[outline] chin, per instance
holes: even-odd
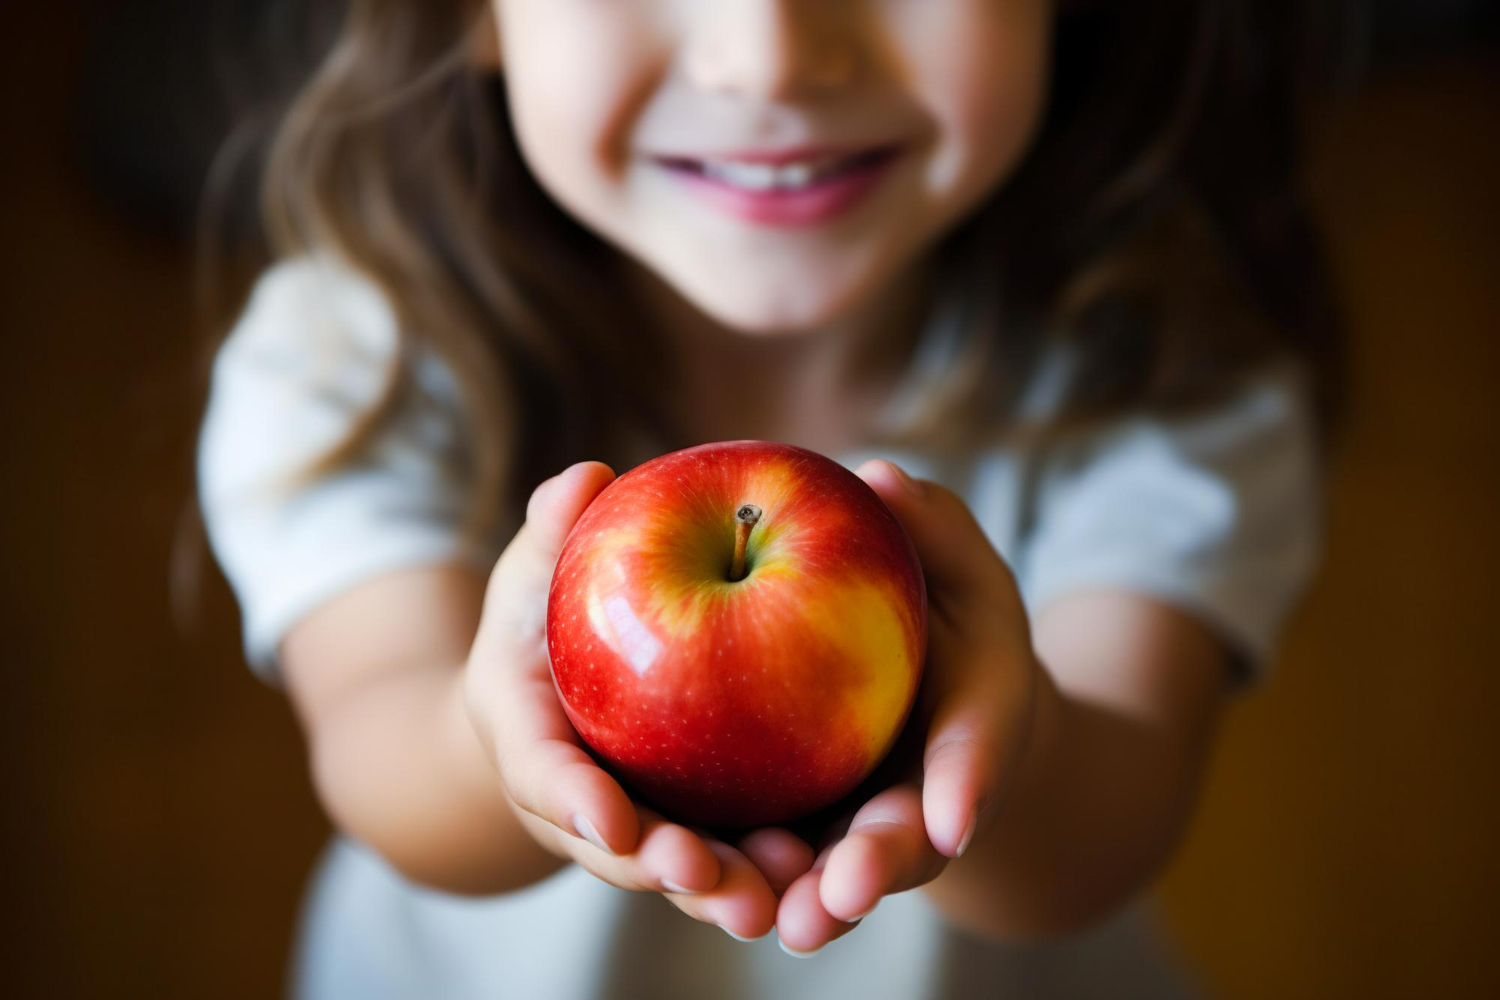
[[[870,293],[861,287],[847,287],[835,282],[819,283],[800,275],[795,282],[772,280],[726,282],[722,275],[715,274],[700,282],[678,286],[679,292],[699,310],[719,324],[748,336],[783,337],[810,335],[829,328],[848,316]]]

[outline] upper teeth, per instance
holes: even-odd
[[[801,161],[778,165],[729,161],[703,161],[702,168],[706,176],[734,186],[751,190],[794,189],[805,187],[826,176],[829,172],[847,162],[847,158],[825,158],[814,161]]]

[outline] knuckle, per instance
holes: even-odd
[[[941,737],[934,741],[927,749],[924,755],[924,769],[931,769],[937,766],[953,763],[963,763],[983,756],[986,750],[986,742],[973,733],[960,733]]]
[[[534,795],[529,794],[532,788],[549,787],[544,775],[550,765],[548,750],[544,745],[533,743],[498,747],[497,762],[504,784],[517,800],[531,811],[537,806]]]
[[[497,744],[495,755],[496,764],[502,784],[510,798],[523,808],[527,808],[528,804],[521,778],[524,769],[518,769],[517,750]]]

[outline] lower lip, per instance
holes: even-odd
[[[890,171],[899,157],[893,150],[881,157],[800,189],[755,191],[740,188],[686,169],[668,166],[668,170],[714,207],[746,222],[771,226],[809,226],[829,221],[851,210],[869,196]]]

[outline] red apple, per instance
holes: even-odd
[[[546,627],[553,678],[568,716],[584,740],[639,794],[682,820],[740,827],[785,822],[817,810],[849,793],[889,751],[911,710],[920,678],[926,642],[926,589],[916,553],[897,519],[868,485],[838,463],[805,449],[755,440],[704,445],[665,455],[620,476],[594,500],[569,534],[551,582]],[[735,574],[737,536],[742,539],[743,578]]]

